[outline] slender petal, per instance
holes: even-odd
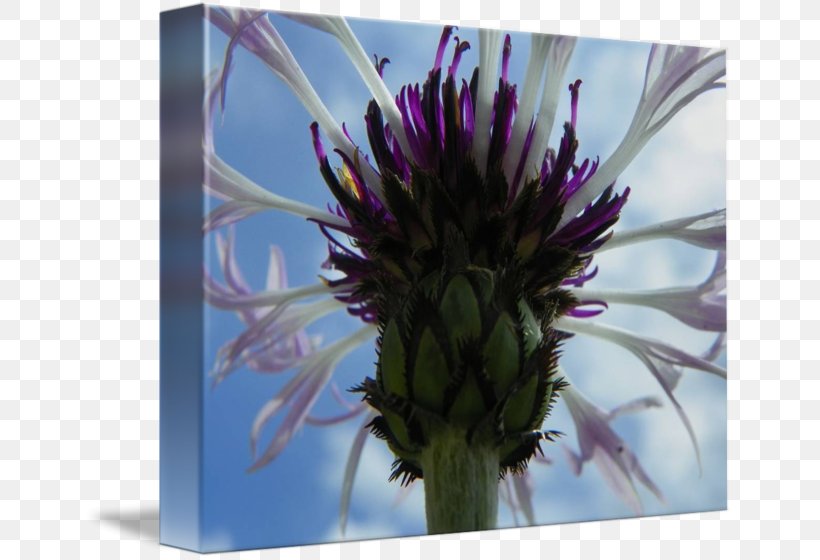
[[[228,293],[221,289],[216,281],[206,273],[204,286],[206,299],[210,304],[222,309],[236,310],[249,308],[281,306],[296,301],[318,295],[332,294],[335,290],[322,283],[283,290],[274,290],[248,294]]]
[[[366,416],[363,423],[358,430],[351,447],[346,464],[343,480],[340,504],[340,531],[342,536],[344,536],[349,515],[350,504],[355,476],[362,454],[363,448],[369,434],[368,426],[377,415],[374,411]]]
[[[727,326],[726,301],[726,263],[725,252],[719,250],[716,262],[710,275],[703,283],[693,287],[680,287],[657,290],[631,291],[613,290],[597,290],[586,288],[576,288],[570,290],[582,304],[602,302],[609,304],[624,304],[651,307],[665,312],[695,329],[719,332],[725,331]]]
[[[334,299],[325,299],[310,304],[278,307],[261,316],[258,321],[249,324],[248,328],[237,337],[226,344],[219,350],[213,373],[215,384],[219,383],[228,375],[246,364],[254,370],[266,372],[279,372],[294,366],[300,359],[313,351],[315,346],[302,330],[322,317],[344,308],[344,304]]]
[[[305,333],[303,329],[319,318],[344,308],[345,304],[333,298],[329,298],[302,305],[292,305],[286,301],[274,307],[253,308],[241,307],[235,311],[248,328],[237,337],[220,348],[212,373],[214,386],[245,364],[257,371],[274,373],[286,370],[314,351],[316,345]],[[213,290],[219,291],[221,299],[228,300],[251,294],[251,290],[239,270],[234,255],[234,234],[230,230],[227,240],[220,235],[216,236],[217,253],[225,284],[219,284],[207,274],[206,279]],[[268,291],[272,293],[287,291],[288,287],[284,259],[280,249],[273,245],[269,261],[267,285]]]
[[[345,134],[342,128],[331,115],[268,17],[258,17],[255,11],[232,8],[208,8],[205,15],[230,38],[240,33],[238,42],[258,57],[290,88],[312,117],[326,133],[335,147],[340,149],[352,159],[358,150]],[[379,189],[380,181],[376,172],[368,165],[362,165],[362,171],[369,185],[374,188],[377,196],[382,196]],[[250,25],[243,25],[252,19]]]
[[[208,231],[232,223],[257,212],[268,210],[279,210],[324,224],[337,227],[349,227],[349,222],[343,218],[312,206],[274,194],[258,185],[228,165],[214,153],[205,153],[205,164],[204,185],[208,193],[228,201],[212,211],[206,219],[204,229]]]
[[[350,224],[340,217],[315,207],[274,194],[253,182],[226,163],[215,153],[211,139],[212,133],[208,131],[204,145],[204,186],[208,194],[226,201],[211,212],[205,219],[204,228],[205,232],[231,224],[258,212],[269,210],[278,210],[321,223],[338,227],[346,227]]]
[[[642,397],[628,402],[618,406],[609,411],[607,417],[610,421],[625,414],[630,414],[642,411],[649,408],[660,407],[663,405],[657,397]]]
[[[342,395],[336,383],[331,383],[330,390],[332,395],[337,402],[348,411],[329,418],[319,418],[309,415],[306,419],[306,424],[322,426],[336,424],[347,420],[359,415],[368,407],[367,403],[361,401],[355,404],[348,402]]]
[[[575,386],[571,384],[562,391],[562,401],[566,404],[576,427],[580,452],[576,453],[567,447],[564,448],[571,466],[576,475],[580,475],[584,463],[591,461],[595,463],[605,480],[616,493],[636,514],[640,514],[642,510],[641,502],[633,481],[633,476],[663,502],[663,494],[646,473],[635,455],[609,425],[615,411],[608,413],[591,403]],[[624,411],[636,412],[659,404],[656,400],[641,399],[619,407]]]
[[[563,317],[556,322],[555,328],[567,332],[592,336],[606,340],[619,345],[633,353],[647,368],[661,386],[675,408],[688,433],[694,447],[699,466],[701,466],[700,451],[690,420],[672,392],[674,388],[668,373],[675,370],[669,366],[687,367],[715,374],[726,380],[726,370],[719,366],[702,358],[694,356],[667,343],[654,339],[642,337],[628,331],[614,327],[581,320]]]
[[[475,107],[475,134],[473,140],[473,152],[476,162],[486,162],[490,143],[490,126],[493,103],[493,94],[498,82],[498,66],[501,53],[501,47],[502,31],[490,29],[479,29],[479,56],[480,60],[477,93],[474,103]]]
[[[203,228],[205,232],[234,223],[258,212],[269,210],[279,210],[324,224],[339,227],[350,226],[346,220],[327,211],[277,195],[256,184],[222,160],[216,153],[213,138],[214,120],[218,110],[216,102],[218,98],[219,84],[216,73],[212,72],[206,79],[206,89],[204,107],[205,130],[203,139],[204,177],[204,187],[209,194],[226,202],[213,210],[206,218]]]
[[[499,485],[499,498],[509,507],[513,517],[513,522],[515,526],[521,526],[519,519],[519,512],[524,515],[524,520],[527,525],[533,525],[536,523],[532,501],[534,486],[534,482],[529,470],[521,472],[512,473],[504,477]]]
[[[402,122],[401,114],[392,95],[345,19],[337,16],[327,16],[304,14],[282,14],[289,18],[314,28],[328,33],[334,36],[357,70],[381,109],[404,153],[406,158],[412,155]]]
[[[522,150],[526,141],[534,115],[536,101],[541,89],[542,79],[546,66],[549,50],[553,37],[548,35],[534,34],[531,40],[531,51],[525,73],[525,78],[508,148],[505,154],[504,169],[508,181],[512,181],[522,155]]]
[[[306,417],[305,422],[307,424],[317,426],[327,426],[337,424],[351,419],[358,416],[367,408],[367,404],[362,404],[348,411],[329,418],[319,418],[312,416]]]
[[[554,324],[556,329],[572,333],[594,336],[620,345],[630,350],[636,350],[640,353],[680,366],[699,370],[713,374],[725,379],[727,370],[702,358],[696,357],[665,342],[647,337],[643,337],[632,332],[615,327],[577,319],[563,317]]]
[[[726,85],[717,81],[725,75],[725,51],[713,52],[707,49],[664,45],[653,45],[648,60],[644,88],[630,127],[620,144],[610,158],[605,161],[585,185],[575,193],[566,206],[558,227],[565,225],[615,181],[652,137],[679,111],[702,93]]]
[[[714,361],[718,359],[721,354],[725,351],[726,347],[726,332],[719,334],[716,338],[712,345],[701,357],[706,360],[710,361]]]
[[[351,335],[338,341],[322,350],[305,358],[300,371],[273,399],[264,405],[257,415],[251,431],[251,453],[256,456],[256,448],[259,437],[264,426],[285,406],[290,406],[289,410],[273,438],[265,450],[248,469],[249,472],[255,471],[272,461],[284,448],[293,436],[303,425],[321,391],[328,382],[337,364],[350,352],[376,335],[376,327],[368,325]]]
[[[520,474],[516,473],[511,475],[512,483],[515,494],[517,505],[524,515],[528,524],[533,525],[536,523],[534,514],[534,510],[532,502],[533,490],[533,481],[529,469]]]
[[[513,517],[513,524],[516,526],[521,526],[518,517],[518,505],[513,494],[512,484],[508,478],[504,478],[500,483],[498,488],[499,490],[499,500],[505,503],[509,508]]]
[[[633,230],[615,233],[609,240],[605,242],[597,252],[602,252],[636,243],[649,241],[657,239],[673,239],[710,250],[720,250],[726,248],[726,209],[721,209],[701,214],[659,223]]]
[[[528,152],[522,175],[519,182],[535,176],[540,172],[550,135],[554,124],[560,93],[565,86],[564,75],[575,46],[576,38],[560,36],[562,37],[553,37],[549,45],[547,59],[547,71],[544,79],[543,90],[530,148]],[[516,192],[521,192],[517,187]]]

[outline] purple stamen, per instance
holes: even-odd
[[[413,119],[413,123],[419,133],[424,135],[428,143],[429,141],[429,133],[426,122],[423,115],[420,92],[418,84],[415,85],[415,86],[408,88],[408,105]]]
[[[577,79],[574,83],[569,85],[569,90],[571,93],[571,124],[573,128],[576,128],[577,114],[577,109],[579,93],[579,88],[583,80]]]
[[[403,86],[399,94],[396,98],[396,102],[402,117],[402,122],[412,153],[414,159],[421,164],[423,161],[423,153],[420,144],[420,140],[418,135],[420,131],[414,127],[411,111],[408,104],[407,95],[408,89],[412,92],[412,88],[408,88]]]
[[[509,63],[511,52],[511,39],[509,34],[506,34],[505,40],[503,48],[502,63],[502,79],[504,83],[508,83],[508,73]]]
[[[584,271],[579,276],[572,278],[567,279],[562,282],[562,286],[583,287],[584,284],[592,279],[596,276],[599,270],[597,265],[591,272],[587,273],[585,267]],[[586,267],[589,263],[588,260]]]
[[[579,251],[589,250],[589,244],[594,242],[602,232],[615,222],[621,209],[626,202],[631,189],[627,187],[621,195],[612,196],[613,184],[600,195],[596,202],[587,206],[582,214],[572,220],[552,237],[551,241],[557,244],[572,247]]]
[[[475,129],[474,118],[474,112],[471,93],[466,80],[462,80],[462,87],[460,95],[461,112],[463,123],[463,141],[462,146],[468,151],[471,147]]]
[[[392,134],[388,126],[384,126],[381,111],[375,101],[371,101],[368,107],[365,117],[366,128],[369,141],[376,164],[380,170],[388,170],[399,175],[399,168],[398,161],[390,147],[392,139]],[[412,146],[413,134],[408,134],[408,140]]]
[[[452,33],[454,26],[448,26],[450,25],[444,27],[440,40],[436,55],[435,62],[434,61],[433,71],[438,70],[441,66],[445,49],[446,49],[447,43]]]
[[[599,315],[608,309],[608,303],[602,300],[583,300],[577,305],[567,312],[567,315],[579,318],[587,318]],[[580,309],[588,306],[599,306],[601,309]]]
[[[516,102],[517,98],[516,93],[516,86],[507,84],[501,80],[499,82],[499,90],[496,95],[496,105],[493,117],[494,116],[487,164],[488,169],[503,158],[509,139],[511,132],[511,126]]]
[[[386,57],[379,59],[377,55],[374,52],[375,68],[379,76],[379,77],[383,78],[383,71],[385,64],[390,63],[390,59]]]
[[[556,158],[556,154],[553,148],[548,148],[545,153],[544,158],[540,172],[541,184],[544,184],[548,179],[555,167]]]
[[[404,181],[409,181],[411,177],[411,169],[409,164],[401,149],[401,147],[396,138],[392,138],[392,146],[394,162],[399,171],[398,175],[401,176]]]
[[[320,164],[327,162],[327,158],[326,153],[323,147],[319,134],[319,127],[318,123],[314,121],[310,126],[312,137],[314,149],[315,152]]]
[[[589,166],[590,161],[589,159],[585,159],[581,166],[573,173],[573,177],[568,181],[566,181],[563,188],[562,201],[570,200],[568,199],[596,172],[598,165],[598,159],[597,157],[588,174],[585,175],[586,171]]]
[[[461,59],[463,52],[470,49],[470,44],[466,41],[460,41],[458,37],[455,37],[456,45],[454,52],[452,63],[448,69],[448,76],[454,77]]]
[[[355,145],[355,144],[346,127],[346,123],[342,121],[342,129],[344,134],[351,143],[351,144]]]
[[[531,119],[531,120],[527,135],[524,143],[514,177],[514,178],[511,184],[512,187],[509,192],[508,201],[511,203],[514,199],[517,193],[517,185],[519,184],[531,145],[535,127],[535,118]]]

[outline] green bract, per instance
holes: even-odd
[[[549,328],[548,320],[538,321],[529,302],[515,289],[516,279],[509,273],[468,265],[454,271],[433,272],[427,276],[406,296],[396,296],[402,300],[393,316],[385,320],[380,339],[376,380],[369,379],[358,389],[366,393],[365,398],[382,414],[372,424],[373,431],[387,441],[397,458],[392,478],[402,476],[404,481],[423,476],[419,456],[431,438],[444,431],[463,433],[468,444],[492,445],[498,451],[500,475],[507,469],[520,470],[537,449],[539,440],[554,434],[539,432],[556,392],[563,384],[554,375],[560,337]]]

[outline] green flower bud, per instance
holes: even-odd
[[[413,400],[424,409],[439,413],[443,410],[444,393],[449,382],[448,361],[439,342],[447,342],[435,337],[430,327],[425,327],[418,342],[412,372],[412,386]]]
[[[463,432],[470,442],[495,447],[499,455],[499,471],[522,468],[538,447],[538,440],[551,436],[538,431],[549,411],[554,394],[562,383],[553,376],[559,337],[545,325],[551,317],[538,318],[530,303],[510,289],[511,280],[488,269],[468,265],[457,271],[432,273],[419,280],[414,289],[392,308],[398,310],[384,321],[380,339],[376,381],[367,379],[359,389],[381,414],[372,424],[373,432],[385,439],[398,457],[393,477],[404,476],[405,480],[423,476],[418,458],[433,437],[445,429]]]

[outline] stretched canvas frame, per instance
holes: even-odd
[[[361,150],[347,155],[366,183],[387,169],[374,152],[363,117],[373,97],[386,107],[405,84],[424,83],[432,66],[446,70],[459,48],[450,36],[438,61],[440,26],[355,20],[349,25],[383,77],[389,96],[379,98],[350,57],[351,48],[331,19],[290,19],[281,14],[195,6],[161,14],[161,541],[201,552],[307,544],[349,538],[383,538],[427,533],[423,480],[387,482],[396,451],[364,429],[380,411],[348,389],[377,376],[376,330],[364,332],[362,325],[379,325],[367,306],[343,293],[310,292],[294,305],[315,304],[315,316],[293,315],[306,323],[252,361],[237,353],[224,372],[226,347],[277,306],[286,286],[314,286],[320,273],[332,284],[350,271],[322,269],[330,242],[316,223],[332,230],[350,209],[331,193],[319,168],[325,154],[333,171],[346,165],[332,147],[346,145],[339,131]],[[541,66],[558,75],[553,132],[546,138],[559,154],[567,120],[580,143],[575,169],[566,174],[586,187],[599,154],[599,175],[616,168],[615,196],[628,197],[611,238],[591,249],[595,262],[563,287],[578,297],[555,330],[576,336],[561,342],[560,377],[573,388],[555,387],[555,407],[538,432],[540,449],[523,475],[508,471],[498,485],[498,527],[724,509],[726,504],[725,273],[724,109],[720,81],[724,54],[690,47],[660,50],[645,44],[584,39],[551,42]],[[534,43],[527,34],[510,33],[508,59],[503,34],[496,36],[493,92],[499,79],[517,84],[517,112],[526,113],[525,90]],[[335,136],[318,108],[293,93],[294,68],[273,43],[252,42],[271,26],[279,34],[340,129]],[[459,79],[484,62],[480,41],[493,42],[470,28],[451,32],[472,46],[461,54]],[[235,274],[234,259],[252,293],[267,292],[268,305],[254,305]],[[492,113],[474,116],[475,132],[494,125]],[[258,329],[266,335],[243,349],[258,350],[276,331]],[[645,71],[648,57],[661,52],[665,63]],[[528,137],[510,123],[509,142]],[[331,236],[354,249],[344,230]],[[530,113],[545,118],[548,112],[536,104]],[[327,347],[349,354],[320,354]],[[258,184],[273,198],[252,189]]]

